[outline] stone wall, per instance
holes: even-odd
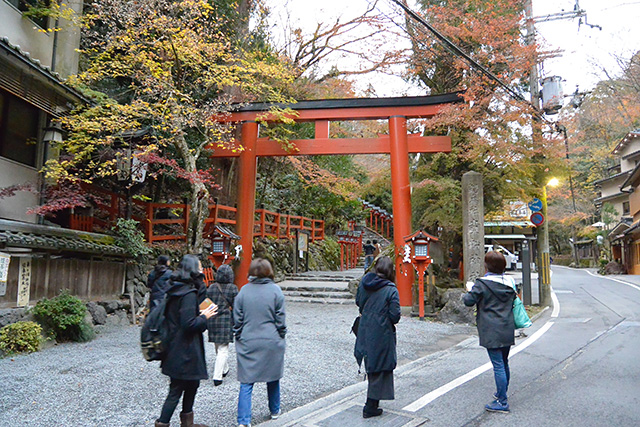
[[[93,326],[96,333],[100,333],[112,327],[119,326],[125,326],[131,324],[130,309],[129,303],[125,300],[107,300],[109,301],[86,302],[87,312],[86,318],[87,322]],[[27,309],[23,308],[10,308],[8,309],[0,309],[0,328],[10,324],[22,321],[34,321],[34,319]]]

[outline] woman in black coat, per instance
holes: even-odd
[[[471,289],[463,297],[463,301],[466,306],[477,305],[476,321],[479,335],[479,344],[486,348],[493,366],[496,389],[495,400],[485,406],[486,411],[499,412],[510,412],[507,397],[507,391],[510,378],[508,359],[510,348],[514,343],[515,326],[513,312],[513,303],[516,297],[515,284],[512,278],[503,274],[506,266],[506,260],[500,252],[489,251],[485,256],[485,268],[487,272],[483,278],[478,278]]]
[[[193,255],[185,255],[179,265],[177,270],[171,275],[171,285],[166,294],[168,299],[165,312],[170,338],[167,354],[161,363],[162,373],[170,377],[171,381],[168,395],[164,403],[160,417],[155,423],[155,427],[168,427],[171,418],[182,395],[183,401],[180,416],[181,426],[196,427],[206,427],[200,424],[193,424],[193,405],[200,381],[208,378],[205,359],[203,338],[202,334],[207,328],[207,320],[216,314],[217,306],[213,304],[206,309],[201,311],[198,306],[205,298],[206,288],[203,281],[202,267],[198,258]]]
[[[218,314],[208,320],[208,330],[209,342],[214,342],[216,355],[215,362],[213,380],[215,386],[222,384],[222,379],[229,373],[228,356],[229,344],[234,340],[232,310],[235,298],[238,293],[238,289],[234,282],[234,274],[232,268],[228,265],[221,265],[216,273],[215,282],[208,287],[207,291],[207,295],[219,308]]]
[[[378,406],[380,400],[390,400],[394,399],[393,371],[397,365],[395,324],[399,322],[401,315],[398,290],[393,282],[394,276],[393,260],[386,256],[378,259],[372,272],[366,274],[362,279],[356,295],[356,303],[362,316],[360,322],[355,347],[354,354],[359,365],[364,361],[368,382],[367,400],[363,410],[363,417],[367,418],[381,415],[383,411]]]

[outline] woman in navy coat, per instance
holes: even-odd
[[[206,290],[203,280],[202,267],[198,258],[193,255],[185,255],[181,261],[176,271],[171,275],[170,286],[166,294],[168,299],[165,311],[166,320],[168,325],[170,340],[167,354],[161,363],[162,373],[170,377],[171,381],[168,395],[164,403],[160,417],[155,423],[155,427],[168,427],[173,414],[181,396],[183,400],[180,418],[182,426],[199,427],[205,427],[200,424],[194,424],[193,406],[200,380],[208,378],[204,350],[203,333],[207,328],[207,320],[217,313],[217,307],[214,303],[206,309],[201,311],[198,306],[204,299]]]
[[[398,291],[393,281],[394,277],[394,268],[393,261],[386,256],[378,259],[372,272],[366,274],[362,279],[356,295],[356,303],[362,316],[360,322],[354,352],[357,361],[359,365],[364,361],[368,382],[367,400],[363,410],[363,417],[367,418],[381,415],[383,410],[378,407],[380,400],[390,400],[394,399],[393,371],[397,365],[396,342],[396,330],[395,326],[399,321],[401,316]]]

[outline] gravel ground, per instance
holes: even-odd
[[[159,362],[146,362],[139,351],[139,326],[115,328],[103,333],[90,343],[57,345],[37,353],[0,359],[0,426],[153,426],[167,393],[169,381],[159,370]],[[287,306],[287,347],[285,373],[281,383],[282,410],[287,411],[362,380],[352,354],[355,337],[348,332],[358,309],[354,306],[327,305],[289,302]],[[403,317],[397,327],[399,365],[455,344],[475,332],[475,328],[464,325],[442,324]],[[212,426],[236,426],[236,408],[239,385],[236,378],[234,345],[230,349],[231,372],[220,387],[214,387],[212,380],[202,381],[195,403],[195,421]],[[254,389],[253,408],[253,425],[265,421],[268,415],[266,386],[258,383]],[[209,375],[213,373],[213,344],[206,343]],[[172,421],[174,425],[179,425],[179,406]]]

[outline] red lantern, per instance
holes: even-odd
[[[411,262],[417,270],[419,279],[419,313],[420,319],[424,319],[424,274],[427,270],[429,266],[433,261],[429,254],[429,246],[431,242],[439,240],[435,237],[430,235],[422,230],[420,230],[405,238],[405,242],[412,245],[411,258]]]

